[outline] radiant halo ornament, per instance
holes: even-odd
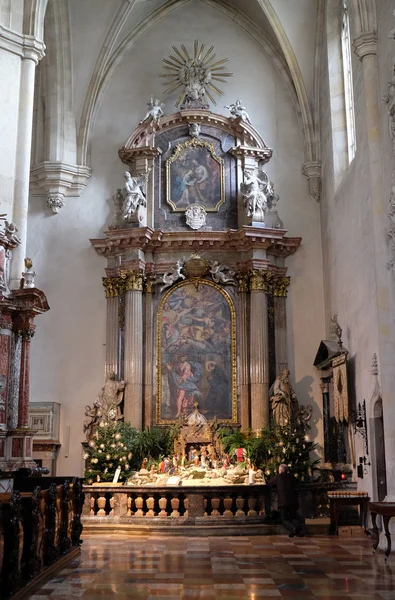
[[[199,46],[199,42],[195,39],[193,56],[190,56],[186,47],[182,44],[180,49],[172,45],[175,55],[170,55],[168,59],[163,59],[165,72],[159,76],[164,79],[167,86],[166,93],[172,93],[180,88],[183,88],[177,99],[175,106],[184,109],[208,109],[207,97],[216,106],[216,102],[212,94],[223,96],[224,92],[215,85],[213,81],[226,82],[226,78],[234,75],[226,70],[224,63],[228,62],[228,58],[215,61],[214,45],[205,52],[205,43]]]

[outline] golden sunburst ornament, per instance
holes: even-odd
[[[228,58],[215,61],[214,45],[207,50],[205,44],[199,45],[199,41],[195,39],[193,57],[182,43],[179,50],[176,46],[172,46],[175,55],[170,55],[168,59],[163,59],[165,72],[159,76],[165,79],[166,93],[172,93],[180,88],[182,88],[175,105],[177,107],[181,104],[180,109],[209,108],[207,98],[216,106],[216,102],[212,94],[221,96],[225,93],[215,85],[213,81],[226,82],[226,78],[233,76],[233,73],[227,72],[224,64],[228,62]]]

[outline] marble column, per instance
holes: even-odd
[[[283,369],[288,368],[287,349],[287,326],[286,307],[287,289],[290,283],[290,277],[277,277],[273,288],[274,302],[274,316],[275,338],[276,375],[279,375]]]
[[[30,392],[30,350],[31,338],[34,336],[35,326],[30,323],[17,332],[21,335],[22,340],[21,349],[21,362],[20,371],[19,390],[18,413],[18,429],[28,428],[29,390]]]
[[[153,361],[154,337],[154,326],[153,299],[155,276],[152,272],[146,275],[144,290],[145,290],[145,329],[144,360],[145,365],[144,374],[144,428],[153,427],[155,416],[153,401],[153,379],[154,365]]]
[[[119,320],[119,294],[122,293],[122,288],[123,282],[120,277],[115,277],[113,278],[103,278],[103,284],[105,288],[105,293],[107,301],[106,340],[106,358],[105,369],[107,374],[113,371],[118,375],[118,356]]]
[[[250,273],[250,379],[251,401],[251,429],[258,431],[269,424],[269,400],[268,396],[269,368],[268,327],[267,300],[266,294],[269,290],[269,284],[271,277],[271,273],[267,271],[253,269]]]
[[[247,294],[249,286],[248,283],[248,274],[240,273],[237,278],[238,282],[238,395],[240,403],[240,421],[242,430],[246,430],[250,428],[249,392],[249,371],[248,348],[248,298]]]
[[[320,388],[322,392],[323,406],[323,416],[324,438],[324,459],[325,463],[331,463],[330,448],[330,405],[329,384],[330,378],[321,378]]]
[[[130,422],[133,427],[141,429],[143,422],[143,310],[142,303],[143,281],[144,276],[142,271],[127,271],[125,279],[126,300],[125,307],[125,346],[124,369],[124,377],[126,384],[124,396],[124,418],[125,422]]]

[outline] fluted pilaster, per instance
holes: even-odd
[[[127,274],[126,281],[125,326],[125,343],[124,376],[126,384],[124,399],[124,417],[126,422],[130,422],[133,427],[142,428],[143,414],[143,310],[142,303],[143,273],[134,271]]]
[[[238,366],[238,395],[240,402],[240,419],[242,430],[250,429],[249,391],[248,387],[249,379],[248,344],[248,298],[247,294],[248,290],[248,274],[240,274],[238,277]]]
[[[287,347],[287,326],[286,305],[287,289],[290,283],[290,277],[280,277],[277,278],[273,287],[274,305],[275,346],[276,368],[276,375],[280,374],[283,369],[288,368]]]

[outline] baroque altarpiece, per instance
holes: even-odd
[[[196,402],[206,419],[258,430],[269,423],[269,387],[287,364],[286,296],[290,283],[285,259],[297,250],[302,239],[288,237],[277,212],[278,195],[263,168],[273,153],[236,103],[228,117],[189,105],[173,115],[162,116],[159,101],[155,101],[153,116],[142,121],[119,151],[119,157],[126,167],[125,184],[114,196],[115,213],[103,238],[90,240],[96,251],[107,260],[103,282],[107,299],[106,370],[126,382],[123,411],[125,419],[137,428],[171,424],[193,412]]]

